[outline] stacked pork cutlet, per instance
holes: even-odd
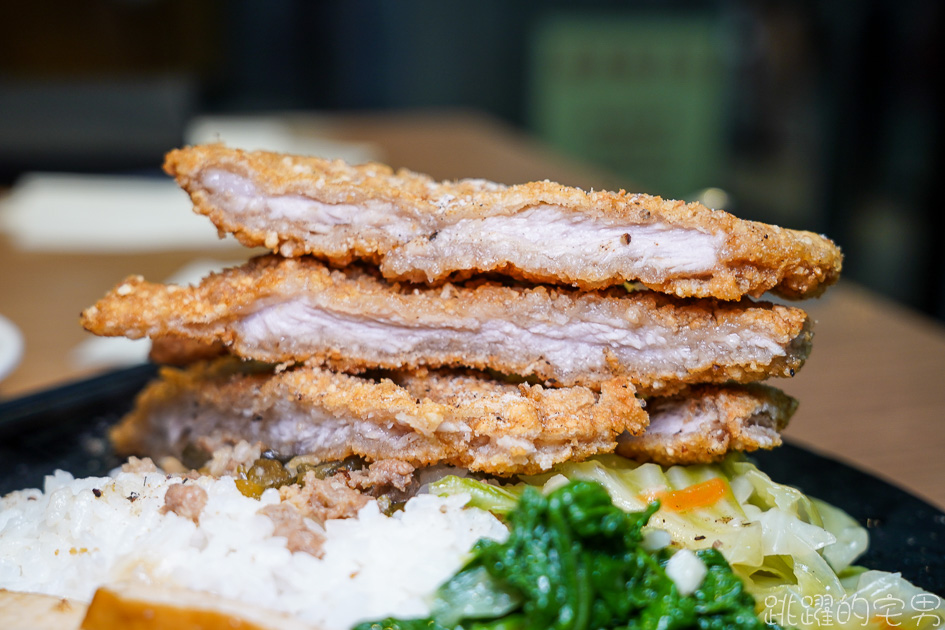
[[[188,366],[167,370],[140,395],[135,409],[112,434],[122,452],[159,457],[249,440],[259,442],[285,459],[301,455],[328,462],[355,455],[370,461],[396,458],[417,467],[443,463],[501,475],[541,472],[560,462],[612,451],[661,464],[715,462],[730,451],[775,447],[797,403],[761,380],[794,375],[811,351],[809,317],[798,308],[754,300],[768,290],[793,299],[817,295],[837,279],[843,258],[834,244],[820,235],[740,220],[722,211],[638,194],[584,191],[545,181],[510,187],[477,179],[442,183],[409,171],[263,152],[244,152],[213,144],[170,152],[164,167],[192,197],[196,211],[247,246],[264,246],[273,252],[185,287],[156,284],[131,276],[83,314],[83,325],[97,335],[151,337],[162,354]]]

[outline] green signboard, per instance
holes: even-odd
[[[710,15],[673,12],[665,15],[559,16],[541,22],[533,38],[529,92],[530,124],[541,137],[564,152],[610,169],[640,191],[681,199],[702,188],[718,185],[724,158],[724,115],[725,75],[718,20]]]

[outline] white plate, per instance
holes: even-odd
[[[8,319],[0,315],[0,381],[10,374],[17,366],[22,358],[24,343],[22,335],[18,328]]]

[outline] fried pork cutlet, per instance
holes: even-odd
[[[325,462],[355,455],[372,462],[393,457],[417,466],[445,463],[500,475],[536,473],[563,461],[574,461],[615,450],[625,456],[666,465],[719,461],[728,452],[780,446],[780,434],[796,407],[796,401],[773,388],[759,385],[699,386],[672,397],[649,399],[646,413],[627,382],[611,381],[598,395],[583,387],[557,389],[504,383],[475,372],[438,371],[392,372],[376,379],[341,374],[313,367],[300,367],[278,372],[265,365],[225,358],[183,369],[167,368],[139,396],[134,409],[110,435],[118,451],[158,458],[170,455],[181,458],[186,450],[210,451],[248,439],[285,457],[310,456]]]
[[[628,380],[615,379],[602,385],[600,394],[583,387],[547,389],[539,385],[512,385],[474,374],[419,374],[374,380],[306,366],[275,372],[269,367],[228,358],[197,364],[185,370],[164,367],[160,377],[139,394],[134,410],[113,431],[111,437],[120,453],[183,457],[184,450],[202,445],[257,440],[284,457],[312,454],[324,460],[339,460],[355,454],[371,461],[394,457],[416,466],[446,463],[496,474],[533,473],[546,470],[555,464],[614,450],[616,437],[625,432],[641,434],[648,419]]]
[[[150,361],[164,365],[184,366],[198,361],[212,359],[227,354],[225,345],[220,341],[204,342],[175,335],[170,335],[154,338],[148,357]]]
[[[824,236],[738,219],[723,211],[642,194],[585,191],[546,181],[508,187],[479,179],[440,183],[420,174],[376,164],[350,166],[342,162],[264,152],[246,152],[213,144],[171,151],[164,167],[191,196],[197,212],[208,216],[221,233],[231,233],[246,246],[264,246],[286,257],[313,254],[342,265],[359,258],[379,264],[384,276],[392,280],[434,284],[491,271],[534,282],[568,285],[589,291],[638,280],[651,289],[684,297],[713,297],[730,301],[772,290],[790,299],[817,295],[839,276],[842,260],[840,250]]]
[[[632,458],[666,465],[681,464],[703,464],[721,461],[729,451],[747,452],[759,449],[771,449],[781,445],[780,434],[797,408],[797,401],[775,388],[758,384],[740,386],[701,386],[672,397],[653,398],[646,403],[650,422],[645,434],[639,436],[623,435],[618,440],[617,453]]]
[[[466,367],[536,378],[548,384],[597,388],[614,377],[627,377],[644,393],[673,391],[692,383],[760,380],[772,375],[792,376],[809,354],[811,336],[808,318],[801,309],[767,303],[681,300],[650,291],[628,293],[623,289],[586,293],[565,289],[508,287],[491,284],[421,288],[390,285],[359,269],[330,270],[313,258],[288,259],[270,255],[208,277],[197,287],[154,284],[133,275],[83,313],[83,325],[93,333],[109,336],[189,338],[205,346],[221,340],[234,355],[272,363],[307,362],[352,372],[373,368]]]

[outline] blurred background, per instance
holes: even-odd
[[[850,0],[685,2],[356,0],[333,2],[221,0],[53,0],[0,3],[0,186],[9,186],[28,171],[156,172],[165,151],[184,142],[186,126],[199,115],[457,109],[482,111],[605,173],[616,186],[725,207],[743,217],[827,233],[846,250],[846,276],[932,316],[945,320],[945,258],[938,249],[945,225],[936,203],[942,170],[942,33],[945,3],[935,0]]]

